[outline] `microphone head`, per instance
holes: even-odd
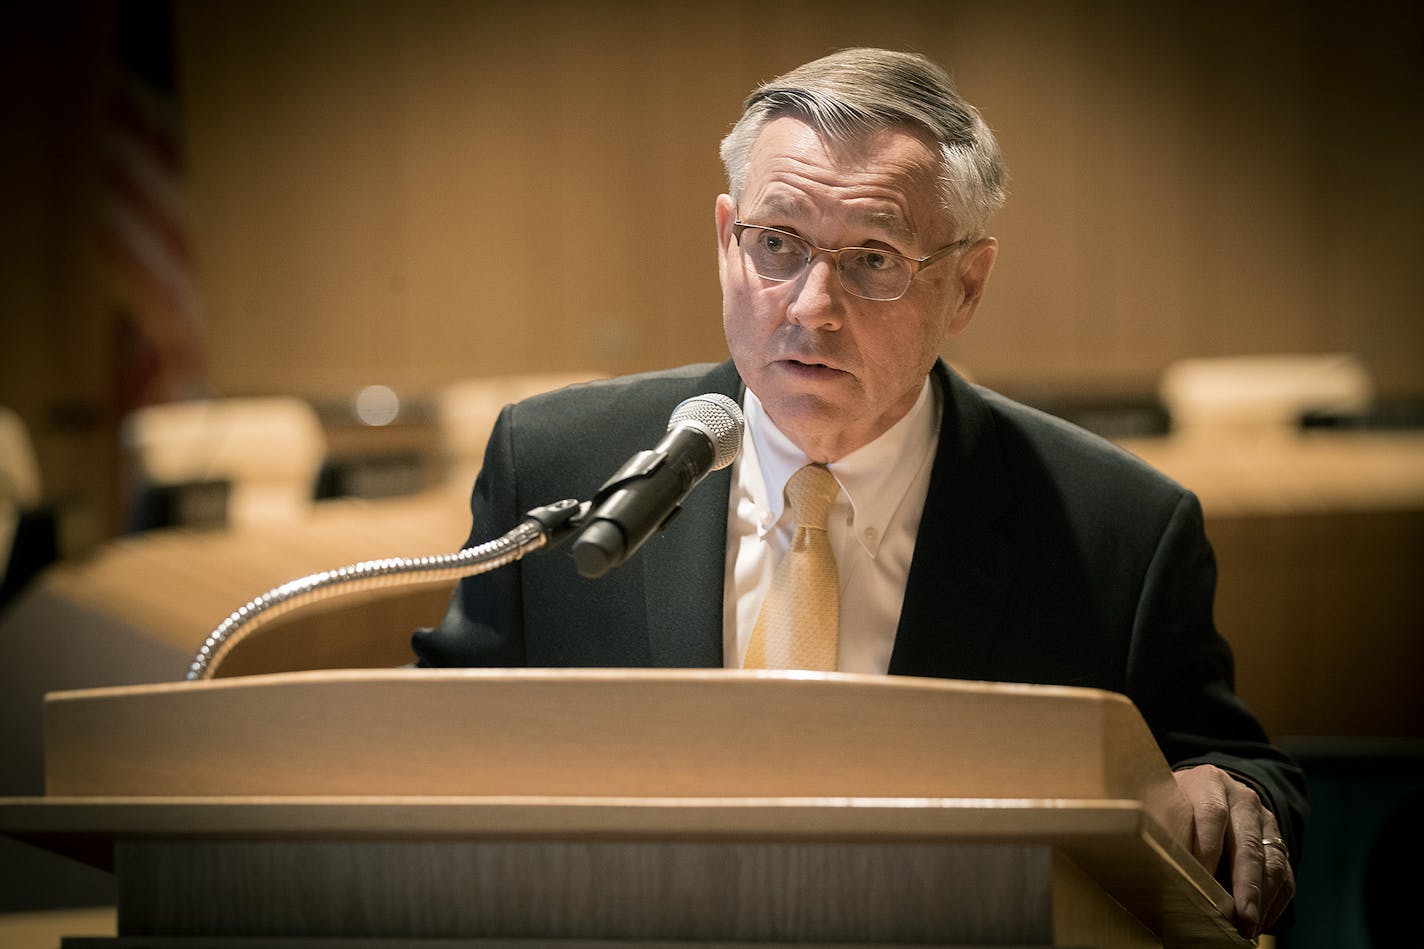
[[[668,430],[687,424],[694,425],[705,432],[714,445],[715,457],[710,470],[718,470],[732,463],[740,450],[744,426],[744,418],[739,406],[732,398],[720,393],[706,393],[686,399],[676,406],[669,420]]]

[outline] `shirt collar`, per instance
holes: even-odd
[[[855,537],[870,556],[875,557],[893,517],[923,463],[937,445],[942,410],[933,384],[927,375],[915,404],[897,423],[875,440],[828,466],[850,502],[850,523]],[[784,512],[784,487],[792,474],[810,461],[770,419],[756,395],[747,387],[743,407],[750,438],[742,460],[758,468],[764,495],[757,500],[765,511],[757,526],[762,535],[773,528]]]

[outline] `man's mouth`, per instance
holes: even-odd
[[[778,365],[782,367],[785,371],[808,380],[815,378],[827,378],[844,372],[831,364],[818,361],[813,358],[804,358],[788,357],[778,361]]]

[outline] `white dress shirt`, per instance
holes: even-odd
[[[916,403],[902,419],[874,441],[828,466],[842,487],[830,514],[829,540],[837,562],[840,586],[839,671],[882,674],[888,670],[916,537],[928,489],[941,424],[942,406],[938,390],[927,377]],[[724,600],[724,666],[740,668],[758,614],[778,564],[789,546],[793,518],[785,513],[784,486],[792,474],[810,461],[774,424],[749,388],[742,402],[749,435],[733,468],[728,514]]]

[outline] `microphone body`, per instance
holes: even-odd
[[[724,395],[714,393],[697,396],[680,403],[672,414],[666,434],[654,448],[636,453],[599,489],[586,523],[573,544],[572,553],[581,576],[594,578],[623,563],[652,535],[669,523],[690,491],[712,471],[729,465],[740,450],[743,420],[738,404]]]

